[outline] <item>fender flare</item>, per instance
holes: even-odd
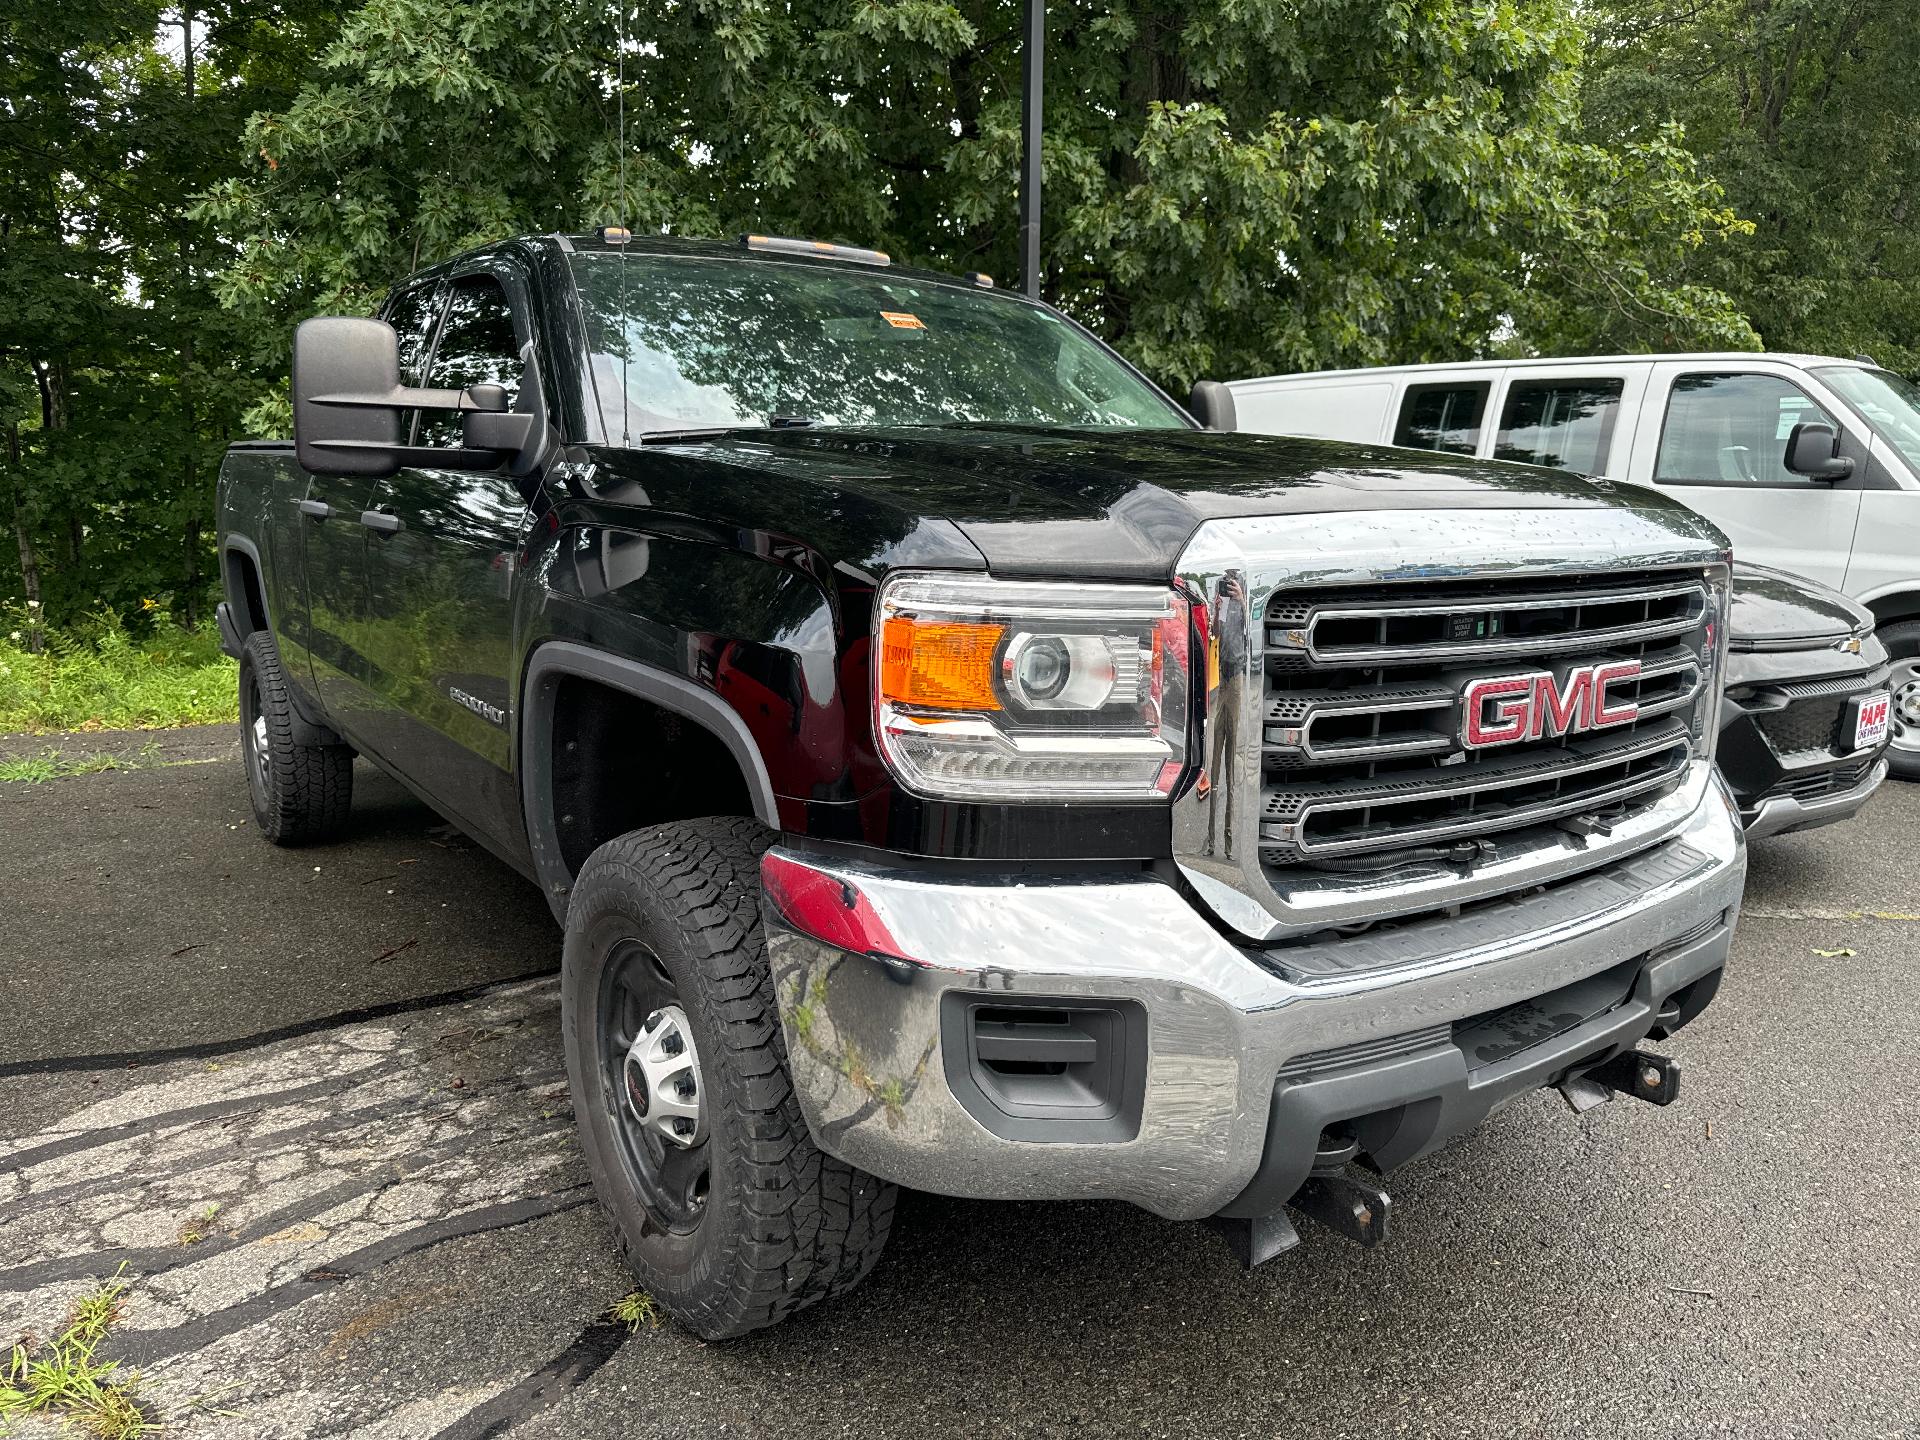
[[[519,758],[521,804],[536,875],[555,917],[564,925],[572,877],[564,863],[550,803],[552,787],[553,725],[559,681],[569,676],[587,679],[646,701],[700,726],[723,743],[744,776],[757,820],[772,829],[779,828],[777,803],[765,761],[742,717],[718,695],[677,674],[568,640],[549,640],[538,645],[530,655],[523,674]]]

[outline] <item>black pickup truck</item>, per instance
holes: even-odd
[[[905,270],[878,252],[761,237],[701,244],[603,234],[519,239],[444,262],[396,287],[378,319],[311,319],[294,341],[295,443],[236,445],[221,471],[222,629],[238,659],[250,787],[262,834],[282,845],[327,840],[349,812],[355,754],[387,771],[541,887],[563,928],[562,1029],[584,1154],[636,1274],[676,1317],[704,1336],[740,1334],[856,1284],[881,1252],[899,1185],[981,1198],[1112,1198],[1218,1225],[1246,1264],[1296,1243],[1296,1213],[1367,1244],[1387,1233],[1381,1175],[1438,1148],[1520,1093],[1553,1085],[1579,1110],[1618,1094],[1671,1102],[1678,1065],[1640,1047],[1691,1022],[1718,988],[1745,876],[1739,816],[1713,762],[1730,590],[1724,537],[1666,496],[1449,455],[1211,432],[1063,314],[968,277]]]

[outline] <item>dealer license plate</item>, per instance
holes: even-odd
[[[1886,693],[1876,693],[1860,698],[1853,743],[1856,750],[1878,744],[1887,737],[1890,714],[1890,696]]]

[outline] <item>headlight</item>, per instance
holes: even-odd
[[[1170,589],[1144,586],[997,581],[984,576],[902,574],[883,584],[876,604],[876,728],[884,757],[904,782],[920,793],[942,798],[1008,801],[1083,798],[1154,800],[1169,795],[1185,764],[1189,616],[1187,602]]]

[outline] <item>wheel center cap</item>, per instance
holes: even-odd
[[[625,1105],[635,1124],[667,1145],[685,1149],[706,1139],[707,1124],[699,1060],[693,1044],[691,1028],[684,1011],[677,1005],[668,1005],[650,1014],[628,1049],[620,1068],[620,1083],[625,1092]]]
[[[628,1107],[636,1120],[645,1122],[650,1106],[650,1092],[644,1069],[637,1059],[630,1055],[623,1068]]]

